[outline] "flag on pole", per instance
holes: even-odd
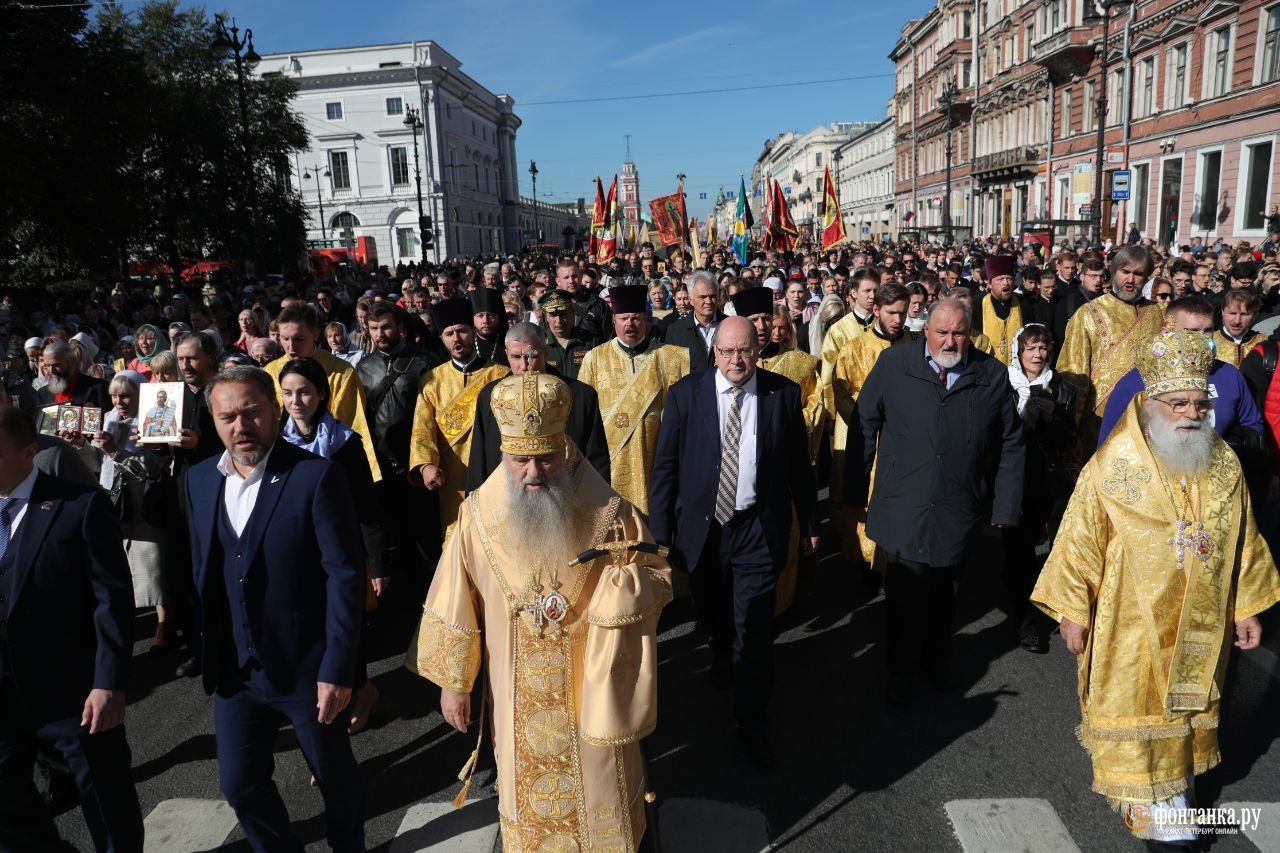
[[[698,236],[696,220],[691,218],[688,222],[688,227],[689,241],[693,265],[695,269],[702,266],[700,246]]]
[[[617,249],[618,223],[617,186],[617,176],[615,175],[604,204],[604,221],[601,229],[598,247],[597,262],[601,264],[607,263],[615,257]]]
[[[738,195],[731,247],[737,258],[740,265],[745,265],[747,261],[750,230],[754,224],[749,204],[747,202],[744,179],[740,175],[740,190]]]
[[[683,222],[683,203],[678,192],[651,200],[649,204],[654,223],[661,244],[668,247],[680,244],[682,238]]]
[[[790,214],[789,207],[781,187],[774,177],[773,184],[773,199],[776,210],[773,219],[773,224],[776,231],[774,243],[774,248],[783,251],[792,251],[799,240],[799,233]]]
[[[594,258],[598,254],[600,237],[604,226],[605,204],[603,189],[601,178],[597,176],[597,187],[595,201],[593,207],[589,235],[589,244],[588,248],[590,257]]]
[[[822,251],[824,252],[848,240],[838,197],[838,192],[831,178],[830,167],[825,169],[824,186],[824,192],[821,216],[822,220]]]
[[[642,219],[640,225],[637,248],[645,243],[651,242],[648,223]]]

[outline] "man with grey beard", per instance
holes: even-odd
[[[1143,340],[1159,332],[1162,324],[1162,311],[1159,306],[1142,298],[1143,287],[1153,270],[1153,259],[1147,250],[1138,246],[1125,246],[1116,253],[1112,261],[1111,285],[1108,292],[1080,307],[1067,324],[1056,370],[1077,387],[1081,446],[1091,447],[1096,439],[1109,396],[1119,379],[1132,368],[1137,345]]]
[[[1108,438],[1081,473],[1049,557],[1030,599],[1059,623],[1068,650],[1079,657],[1080,739],[1093,760],[1092,790],[1105,795],[1152,850],[1191,850],[1199,828],[1179,810],[1196,806],[1193,777],[1220,762],[1217,734],[1230,637],[1238,649],[1255,649],[1262,639],[1258,615],[1280,600],[1280,576],[1256,525],[1238,458],[1209,425],[1211,345],[1206,335],[1193,331],[1172,331],[1146,338],[1135,349],[1145,392],[1134,398]]]
[[[42,351],[40,369],[47,383],[36,391],[38,409],[65,403],[78,406],[94,406],[107,410],[111,405],[105,381],[80,372],[80,358],[70,344],[60,340],[54,340],[47,344]],[[47,432],[47,427],[42,424],[42,430]]]
[[[671,599],[670,569],[636,508],[622,499],[564,435],[573,396],[563,379],[544,373],[527,372],[503,379],[492,390],[491,407],[501,438],[502,464],[464,501],[435,572],[406,666],[440,687],[443,718],[461,733],[494,738],[503,847],[510,850],[557,849],[580,838],[584,849],[606,849],[629,839],[628,850],[640,842],[646,826],[644,812],[633,808],[648,785],[638,743],[656,726],[656,624],[661,608]],[[483,658],[488,680],[478,719],[473,719],[471,696]],[[455,805],[464,803],[480,749],[479,743],[465,767]],[[491,702],[491,720],[482,719]]]

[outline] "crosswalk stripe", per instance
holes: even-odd
[[[1243,809],[1258,809],[1260,813],[1256,826],[1242,830],[1243,834],[1261,851],[1280,851],[1280,803],[1240,802],[1231,802],[1222,804],[1222,809],[1234,809],[1238,816]]]
[[[191,853],[211,850],[222,845],[237,825],[236,815],[224,800],[194,799],[171,799],[160,802],[144,820],[145,841],[143,853]]]
[[[432,802],[415,804],[407,810],[390,848],[390,853],[424,853],[428,851],[448,851],[452,853],[492,853],[499,831],[497,798],[481,799],[468,799],[461,809],[455,809],[451,802]]]
[[[1070,853],[1081,853],[1053,807],[1046,799],[1010,799],[956,800],[945,803],[945,810],[963,850],[967,853]]]
[[[764,851],[770,848],[766,820],[761,812],[734,804],[694,798],[673,798],[661,800],[659,812],[663,853],[704,853],[709,850]]]

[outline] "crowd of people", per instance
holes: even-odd
[[[984,533],[1000,539],[1011,632],[1027,652],[1047,653],[1055,630],[1081,661],[1082,741],[1094,762],[1093,788],[1118,806],[1162,810],[1192,801],[1193,777],[1214,764],[1224,655],[1260,642],[1258,614],[1280,598],[1271,548],[1280,538],[1280,383],[1271,382],[1280,354],[1280,272],[1274,235],[1261,245],[1124,246],[1100,250],[995,237],[957,246],[864,242],[835,249],[755,250],[744,264],[725,247],[693,255],[644,244],[600,264],[578,251],[377,270],[332,282],[119,283],[70,300],[23,292],[0,301],[0,324],[8,334],[0,394],[0,751],[20,757],[0,765],[0,847],[52,850],[58,837],[31,774],[72,776],[98,849],[141,850],[142,828],[122,726],[134,615],[155,610],[151,655],[171,655],[176,678],[201,676],[215,703],[221,787],[255,850],[296,845],[270,771],[275,728],[289,719],[325,800],[328,837],[335,851],[363,849],[363,815],[350,744],[381,700],[366,672],[370,612],[389,591],[426,601],[406,666],[440,686],[443,717],[461,732],[495,739],[504,848],[531,851],[563,835],[585,849],[635,849],[645,838],[643,738],[656,726],[656,622],[665,603],[688,591],[708,642],[710,684],[730,691],[745,754],[764,771],[775,765],[771,736],[774,620],[804,592],[800,567],[825,538],[839,545],[839,568],[885,594],[886,704],[903,711],[915,703],[920,670],[937,691],[955,690],[949,649],[960,570]],[[1160,819],[1142,834],[1153,849],[1182,849],[1195,829]],[[471,696],[484,669],[480,716],[477,724]]]

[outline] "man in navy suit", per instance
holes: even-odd
[[[131,756],[123,727],[133,614],[132,584],[118,521],[104,491],[39,473],[33,463],[38,450],[34,419],[13,406],[0,406],[0,850],[61,850],[57,830],[31,779],[37,750],[41,743],[58,751],[75,777],[86,822],[98,851],[142,851],[143,827],[138,800],[130,775]]]
[[[255,851],[302,850],[302,844],[291,834],[286,808],[272,779],[273,749],[281,719],[287,717],[324,798],[329,846],[337,852],[363,850],[363,793],[342,712],[349,702],[356,671],[364,598],[364,576],[357,514],[346,478],[339,466],[278,439],[281,413],[270,376],[256,367],[233,367],[216,375],[205,390],[215,425],[226,451],[189,469],[185,485],[194,569],[203,625],[203,674],[206,691],[215,694],[215,724],[221,788]]]
[[[758,347],[756,329],[743,317],[728,317],[720,322],[711,346],[716,366],[687,376],[672,387],[661,423],[650,491],[650,527],[656,542],[672,547],[672,562],[688,572],[700,623],[708,634],[713,655],[711,678],[717,686],[734,681],[734,712],[751,761],[765,770],[773,766],[773,753],[767,731],[767,708],[773,679],[773,618],[777,580],[786,563],[793,506],[798,519],[804,554],[817,548],[819,524],[816,512],[816,487],[809,461],[799,386],[782,376],[757,369]]]

